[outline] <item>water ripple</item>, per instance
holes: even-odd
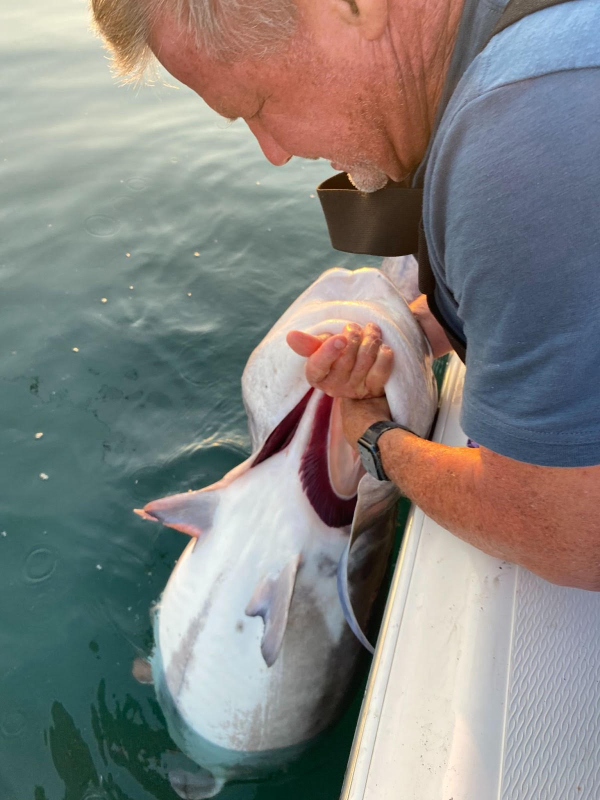
[[[85,228],[91,235],[99,237],[108,237],[117,233],[120,227],[120,223],[115,218],[105,215],[92,215],[85,220]]]
[[[49,579],[55,571],[57,564],[57,556],[51,549],[44,547],[38,547],[29,554],[26,560],[24,570],[24,577],[27,582],[34,583],[39,583]]]

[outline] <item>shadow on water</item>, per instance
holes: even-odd
[[[106,684],[102,679],[97,690],[97,703],[91,707],[91,726],[102,762],[107,769],[106,774],[99,774],[89,747],[71,715],[59,701],[54,702],[51,712],[52,722],[48,736],[53,763],[64,784],[63,800],[129,800],[129,796],[117,783],[110,771],[111,761],[115,766],[125,769],[153,798],[174,798],[163,764],[164,757],[173,747],[165,727],[162,715],[156,701],[149,700],[149,706],[152,724],[138,701],[128,695],[122,703],[116,701],[114,711],[110,710],[106,696]],[[34,800],[48,800],[43,787],[36,787]]]

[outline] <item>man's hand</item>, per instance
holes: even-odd
[[[380,438],[380,450],[385,472],[401,491],[439,524],[484,552],[522,564],[548,581],[600,592],[599,522],[600,488],[600,466],[563,468],[543,467],[525,464],[495,453],[485,448],[451,447],[424,440],[400,429],[391,429]],[[351,446],[374,422],[391,418],[383,388],[391,371],[392,353],[385,353],[380,330],[374,325],[361,326],[349,324],[342,334],[314,336],[297,331],[288,333],[288,342],[295,352],[307,358],[307,378],[311,384],[333,396],[341,396],[344,433]],[[437,344],[429,337],[436,356],[446,346],[442,338]]]
[[[393,362],[392,349],[382,343],[382,335],[379,326],[373,323],[367,323],[364,330],[357,323],[348,323],[342,334],[314,336],[300,331],[291,331],[287,336],[287,342],[296,354],[307,357],[306,376],[310,385],[333,397],[356,399],[379,397],[384,396],[384,387],[391,373]]]

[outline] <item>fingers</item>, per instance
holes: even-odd
[[[384,395],[384,387],[390,376],[393,366],[393,351],[386,345],[382,345],[379,349],[374,363],[369,371],[365,381],[365,385],[367,392],[367,396],[374,397],[378,397]]]
[[[355,363],[351,374],[348,381],[349,385],[354,388],[357,397],[364,397],[369,393],[366,387],[366,380],[369,373],[376,361],[382,344],[381,331],[378,325],[368,322],[364,329],[361,343],[357,353]]]
[[[364,330],[356,323],[348,323],[341,334],[332,335],[327,333],[316,336],[300,331],[290,331],[287,336],[287,341],[291,348],[299,355],[307,358],[306,367],[306,378],[311,385],[331,395],[359,399],[382,396],[393,366],[393,354],[391,349],[382,343],[381,329],[374,323],[367,323]]]
[[[297,330],[293,330],[288,333],[286,337],[286,341],[293,351],[299,355],[305,357],[309,357],[315,353],[324,342],[332,335],[328,333],[321,334],[317,336]]]
[[[348,323],[343,330],[343,334],[347,342],[346,346],[339,356],[331,366],[330,371],[326,379],[328,386],[335,387],[340,387],[348,383],[356,363],[357,356],[360,349],[362,338],[362,331],[361,326],[355,323]]]

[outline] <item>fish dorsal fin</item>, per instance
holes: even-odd
[[[296,553],[276,576],[268,575],[257,586],[245,610],[246,615],[252,617],[259,616],[263,618],[264,624],[264,632],[261,644],[261,652],[268,668],[275,663],[281,648],[288,619],[289,610],[294,589],[298,569],[301,559],[300,555]]]
[[[151,502],[142,509],[135,509],[135,513],[144,518],[153,521],[159,521],[164,525],[178,530],[196,538],[208,532],[212,526],[213,520],[219,501],[219,491],[210,489],[204,489],[195,491],[168,496]]]

